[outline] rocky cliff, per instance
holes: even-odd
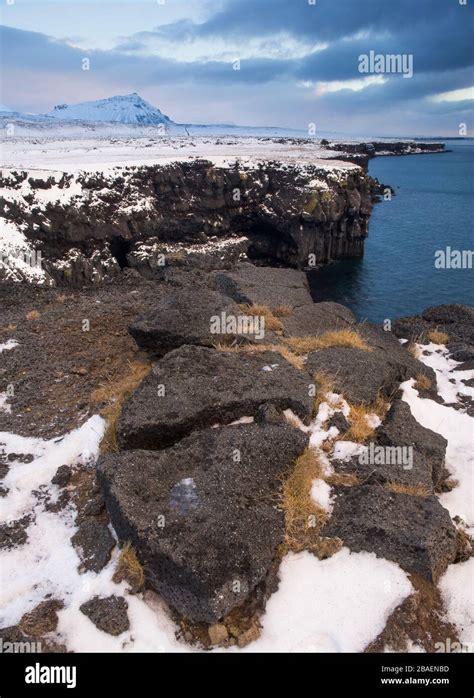
[[[253,165],[218,165],[206,160],[153,166],[116,168],[110,173],[63,174],[41,179],[22,171],[10,172],[3,180],[2,210],[8,224],[22,231],[31,247],[41,251],[43,268],[49,281],[60,284],[77,284],[100,281],[118,274],[125,267],[135,267],[144,273],[173,260],[173,254],[182,249],[216,255],[222,267],[224,249],[234,259],[245,256],[260,263],[300,268],[338,258],[362,256],[371,210],[379,185],[359,167],[348,163],[329,161],[313,165],[283,164],[275,161]]]

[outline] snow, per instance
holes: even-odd
[[[24,234],[17,225],[10,221],[2,219],[0,231],[0,270],[4,272],[7,280],[17,281],[22,279],[41,284],[46,283],[46,275],[39,262],[40,258],[27,240]]]
[[[407,575],[394,563],[378,558],[372,553],[351,553],[347,548],[343,548],[327,560],[320,560],[308,552],[287,555],[281,564],[279,589],[268,601],[261,637],[243,650],[249,652],[360,652],[381,633],[390,614],[413,590]]]
[[[457,482],[457,486],[449,492],[440,495],[440,502],[450,513],[452,517],[460,516],[469,527],[474,527],[474,499],[472,495],[474,488],[474,418],[464,412],[428,399],[421,398],[414,386],[416,382],[412,379],[402,384],[403,398],[409,405],[413,415],[420,424],[444,436],[448,442],[446,454],[446,468]],[[434,353],[427,356],[420,353],[421,361],[436,368],[437,383],[451,403],[454,397],[447,387],[450,378],[456,381],[456,391],[468,395],[473,390],[459,383],[460,377],[469,378],[474,376],[474,371],[457,372],[453,370],[457,363],[450,360],[443,346],[437,346],[427,349]]]
[[[304,167],[310,167],[312,186],[308,190],[314,190],[315,178],[319,180],[331,175],[336,179],[351,172],[361,170],[358,166],[338,159],[341,154],[321,148],[316,140],[306,139],[286,139],[252,135],[240,136],[187,135],[175,134],[161,136],[154,133],[120,133],[121,124],[115,124],[113,128],[118,129],[115,135],[86,131],[68,133],[54,132],[49,135],[36,134],[28,136],[6,138],[2,143],[2,166],[8,176],[8,170],[27,169],[33,177],[35,171],[68,172],[113,172],[111,168],[122,166],[168,165],[174,162],[195,160],[208,160],[218,167],[241,166],[258,168],[261,163],[271,161],[297,166],[304,171]]]
[[[311,497],[313,501],[325,511],[328,513],[332,513],[334,498],[331,494],[331,487],[323,479],[317,479],[313,481],[311,489]]]
[[[14,348],[19,345],[18,341],[17,341],[13,339],[10,339],[3,343],[0,343],[0,354],[1,352],[10,350]]]
[[[449,566],[439,583],[439,587],[446,610],[446,618],[455,625],[458,631],[460,641],[468,646],[469,651],[474,652],[474,557],[464,562]]]
[[[432,368],[436,372],[437,387],[437,391],[446,403],[452,403],[457,402],[458,394],[462,394],[474,398],[474,388],[467,387],[461,380],[474,376],[474,371],[457,371],[453,370],[462,362],[457,362],[449,358],[449,352],[444,345],[438,345],[431,343],[425,346],[419,348],[420,357],[424,364]]]

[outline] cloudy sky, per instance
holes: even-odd
[[[317,130],[364,135],[458,135],[460,123],[467,123],[469,136],[472,132],[474,0],[50,0],[2,0],[2,45],[3,83],[0,102],[17,110],[45,113],[58,103],[72,103],[136,91],[178,122],[271,125],[306,129],[315,122]],[[413,78],[399,73],[360,73],[360,57],[373,51],[375,55],[399,54],[413,57]],[[89,59],[89,70],[83,70],[85,57]]]

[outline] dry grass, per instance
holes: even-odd
[[[318,336],[292,337],[284,340],[288,347],[297,355],[306,355],[312,352],[331,347],[348,347],[361,349],[365,351],[372,351],[370,347],[367,343],[355,330],[342,330],[327,332]]]
[[[273,314],[277,317],[286,317],[291,316],[293,312],[293,308],[289,306],[282,305],[278,305],[273,311]]]
[[[416,359],[420,359],[421,354],[419,346],[415,343],[410,343],[407,347],[408,352]]]
[[[394,493],[407,494],[412,496],[427,497],[432,494],[431,490],[427,487],[415,485],[410,485],[399,483],[387,483],[384,485],[386,489]]]
[[[286,526],[285,541],[285,547],[287,551],[291,550],[296,551],[313,547],[317,542],[319,531],[327,519],[327,513],[312,500],[311,495],[312,481],[323,477],[323,470],[317,454],[314,450],[306,449],[304,453],[299,457],[295,463],[292,471],[284,482],[282,494],[282,506],[285,513]]]
[[[431,342],[435,344],[441,344],[446,345],[449,341],[449,335],[444,332],[436,330],[432,330],[427,335],[427,339]]]
[[[39,311],[35,310],[32,310],[26,314],[26,320],[30,321],[38,319],[40,316],[40,315]]]
[[[287,423],[297,429],[301,429],[300,428],[301,423],[298,417],[294,415],[284,415]]]
[[[333,392],[334,386],[334,379],[330,376],[321,372],[317,372],[313,375],[313,379],[318,386],[318,390],[315,396],[313,406],[313,416],[316,416],[318,412],[320,406],[326,399],[326,394]]]
[[[283,324],[282,323],[271,310],[268,306],[255,304],[251,305],[247,304],[240,304],[239,308],[245,315],[263,317],[265,321],[265,328],[273,332],[278,335],[282,335],[284,330]]]
[[[370,425],[368,421],[368,416],[376,414],[382,421],[386,414],[389,408],[389,404],[379,397],[374,402],[369,405],[357,405],[349,404],[350,408],[350,412],[348,419],[350,426],[349,430],[344,435],[344,440],[348,440],[360,443],[364,443],[374,435],[375,428]]]
[[[134,549],[129,541],[121,549],[120,554],[113,577],[114,583],[119,583],[125,580],[129,583],[133,592],[136,593],[142,589],[144,585],[145,579],[144,569],[138,558]]]
[[[279,353],[286,361],[299,370],[304,369],[304,361],[298,356],[292,352],[285,346],[276,344],[254,344],[232,345],[228,345],[220,343],[214,346],[219,351],[229,353],[238,353],[249,354],[271,352]]]
[[[419,391],[422,390],[430,390],[432,387],[432,382],[430,378],[424,374],[419,374],[417,375],[415,385],[414,387]]]
[[[116,433],[116,424],[125,401],[132,392],[141,382],[150,370],[150,364],[147,359],[128,361],[129,370],[121,379],[110,380],[105,384],[93,391],[90,396],[90,403],[101,406],[100,412],[107,422],[106,430],[101,443],[101,453],[117,451],[118,449]]]
[[[332,486],[340,486],[349,487],[358,486],[362,484],[362,482],[355,474],[351,473],[337,473],[335,472],[325,478],[327,483]]]

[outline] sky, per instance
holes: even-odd
[[[16,110],[47,114],[57,103],[74,103],[136,92],[177,122],[277,126],[356,135],[428,135],[459,136],[460,124],[466,124],[467,134],[473,136],[474,54],[474,0],[49,0],[2,0],[1,13],[2,104]],[[399,56],[399,62],[389,63],[387,55]]]

